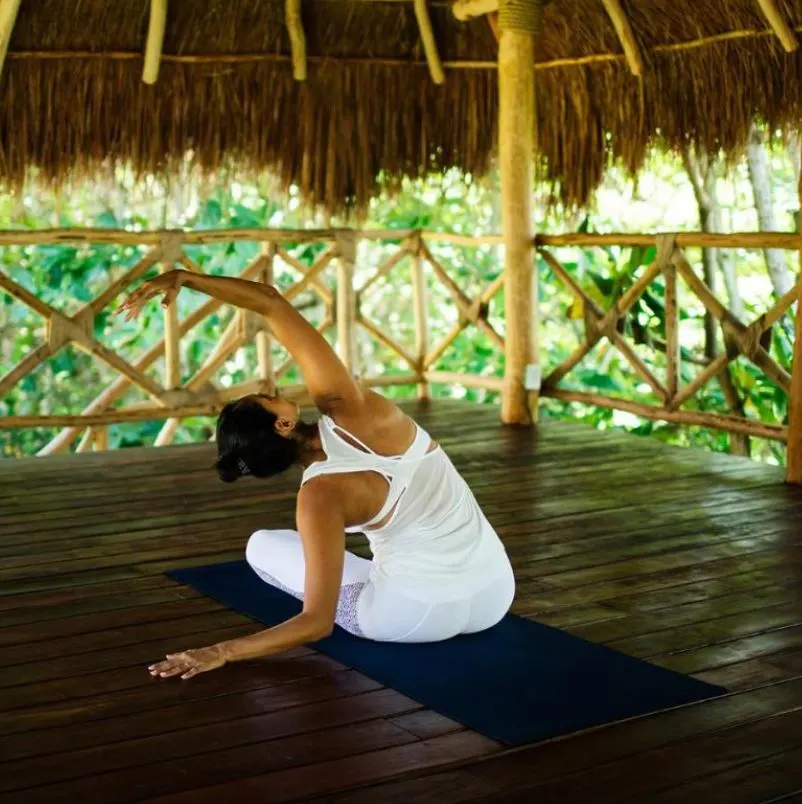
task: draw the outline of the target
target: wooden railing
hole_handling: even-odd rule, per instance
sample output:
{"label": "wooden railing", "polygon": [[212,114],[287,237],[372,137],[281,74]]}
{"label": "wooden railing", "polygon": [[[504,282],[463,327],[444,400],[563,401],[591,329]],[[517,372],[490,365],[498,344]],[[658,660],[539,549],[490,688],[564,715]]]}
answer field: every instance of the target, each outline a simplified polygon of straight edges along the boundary
{"label": "wooden railing", "polygon": [[[5,416],[0,422],[3,428],[48,427],[64,428],[38,454],[50,454],[66,449],[80,437],[78,451],[108,447],[108,424],[152,420],[165,420],[154,444],[170,444],[183,418],[215,414],[228,400],[257,391],[271,392],[280,383],[284,397],[306,400],[304,386],[281,383],[294,364],[290,358],[275,366],[269,330],[260,316],[238,310],[199,369],[191,377],[182,377],[181,340],[222,305],[211,299],[181,320],[176,305],[164,310],[164,337],[131,361],[93,336],[93,319],[103,310],[117,303],[124,293],[156,266],[163,271],[178,266],[193,272],[202,270],[185,251],[186,246],[245,241],[261,242],[261,254],[241,272],[240,277],[272,284],[276,261],[296,272],[297,281],[281,290],[289,301],[307,291],[315,292],[325,310],[318,328],[322,333],[336,327],[336,346],[343,361],[366,386],[417,385],[419,396],[427,396],[429,383],[451,383],[500,390],[502,379],[437,371],[437,362],[463,330],[470,325],[478,326],[503,353],[504,339],[487,319],[488,303],[504,285],[501,273],[475,300],[469,297],[429,248],[436,240],[472,246],[478,241],[463,236],[409,231],[224,230],[209,232],[133,232],[128,231],[86,230],[0,233],[0,246],[106,243],[146,246],[148,250],[135,264],[72,315],[67,315],[41,300],[0,271],[0,289],[39,314],[47,324],[42,342],[0,377],[0,397],[70,342],[114,370],[118,377],[79,413]],[[414,293],[415,348],[411,352],[365,311],[361,299],[406,260],[411,261]],[[441,340],[429,345],[426,268],[441,283],[459,313],[457,322]],[[409,373],[363,376],[355,347],[358,328],[404,362]],[[223,388],[211,382],[214,375],[240,348],[249,343],[257,344],[258,378]],[[356,252],[360,240],[388,243],[391,253],[380,262],[376,271],[357,286],[355,274]],[[310,265],[303,263],[292,249],[314,243],[322,249]],[[115,404],[134,387],[149,400],[120,406]],[[329,265],[337,269],[333,288],[323,275]],[[161,379],[153,377],[152,367],[163,358],[164,367]]]}
{"label": "wooden railing", "polygon": [[[0,246],[107,243],[146,247],[142,258],[71,316],[40,300],[0,270],[0,289],[42,316],[48,324],[42,342],[0,378],[0,397],[69,342],[111,368],[118,376],[80,412],[55,415],[14,415],[0,420],[0,427],[63,427],[41,451],[42,455],[64,450],[80,438],[78,450],[106,447],[108,424],[148,420],[165,421],[155,443],[170,444],[182,418],[213,415],[228,400],[256,390],[271,391],[279,383],[284,395],[304,399],[304,388],[284,381],[293,364],[289,358],[274,366],[275,349],[268,329],[259,317],[239,310],[193,376],[182,373],[180,342],[199,324],[222,305],[211,299],[181,319],[176,306],[164,311],[164,337],[137,357],[127,359],[93,335],[93,319],[152,269],[168,270],[177,265],[194,272],[201,269],[186,251],[186,247],[247,241],[261,243],[261,253],[240,274],[244,278],[273,283],[276,264],[295,273],[295,281],[281,290],[291,301],[306,293],[315,293],[324,311],[318,329],[336,332],[335,344],[343,361],[369,387],[414,386],[423,398],[435,382],[502,392],[501,359],[484,375],[440,371],[437,364],[467,326],[478,328],[501,357],[505,350],[505,337],[489,315],[490,303],[504,286],[504,271],[470,297],[437,248],[501,246],[501,237],[390,230],[226,230],[182,232],[139,232],[86,229],[0,232]],[[569,357],[546,373],[539,393],[545,397],[626,411],[638,416],[783,441],[789,437],[783,422],[766,422],[747,417],[733,399],[729,413],[682,409],[712,378],[727,378],[730,361],[743,354],[787,394],[793,384],[788,370],[769,355],[764,337],[799,298],[799,284],[749,325],[737,319],[699,277],[682,250],[693,247],[799,250],[799,234],[759,233],[721,235],[682,233],[674,235],[540,235],[535,247],[549,269],[582,308],[584,339]],[[560,248],[592,248],[657,246],[657,257],[607,309],[603,309],[553,253]],[[609,341],[654,394],[656,405],[563,387],[567,375],[602,340]],[[721,327],[726,350],[708,362],[695,379],[682,386],[680,367],[678,282],[684,283]],[[624,321],[641,295],[655,282],[662,282],[665,294],[665,377],[658,377],[625,337]],[[405,346],[384,321],[373,320],[364,302],[372,289],[403,264],[411,268],[414,346]],[[256,343],[258,377],[224,388],[213,382],[214,375],[243,345]],[[357,336],[380,343],[409,370],[404,373],[366,376],[358,356]],[[457,312],[453,325],[438,338],[432,338],[427,296],[437,283]],[[382,245],[385,253],[373,274],[362,278],[356,252],[361,241]],[[319,251],[312,262],[300,260],[298,247],[317,243]],[[134,387],[147,399],[120,406],[119,401]],[[153,366],[163,360],[163,374],[154,377]]]}
{"label": "wooden railing", "polygon": [[[768,310],[749,324],[744,323],[720,302],[690,264],[681,246],[720,248],[781,248],[799,250],[799,236],[770,233],[721,235],[688,233],[673,235],[570,235],[539,238],[538,251],[552,272],[581,307],[584,319],[584,338],[572,354],[546,376],[540,390],[541,396],[624,411],[641,417],[688,425],[696,425],[749,436],[787,441],[789,428],[780,423],[759,421],[745,415],[729,374],[729,364],[741,355],[747,358],[786,394],[790,394],[791,374],[769,355],[767,335],[800,297],[800,283],[796,284]],[[573,277],[546,246],[567,246],[596,247],[611,245],[637,247],[656,246],[656,259],[642,269],[641,273],[607,310],[602,310],[589,294]],[[651,405],[591,392],[564,389],[560,383],[599,342],[608,341],[656,396],[658,404]],[[681,280],[721,328],[725,348],[720,354],[710,359],[696,377],[685,385],[681,385],[680,312],[677,283]],[[661,380],[643,360],[624,336],[622,324],[635,304],[652,284],[661,281],[663,285],[665,317],[665,377]],[[720,380],[731,411],[727,413],[680,409],[716,377]]]}

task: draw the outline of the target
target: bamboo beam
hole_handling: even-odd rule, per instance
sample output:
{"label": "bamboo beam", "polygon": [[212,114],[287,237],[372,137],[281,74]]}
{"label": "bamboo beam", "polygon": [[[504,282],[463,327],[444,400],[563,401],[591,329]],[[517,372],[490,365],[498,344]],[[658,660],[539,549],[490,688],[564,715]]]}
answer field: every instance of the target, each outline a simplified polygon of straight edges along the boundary
{"label": "bamboo beam", "polygon": [[292,66],[294,79],[298,81],[306,81],[307,71],[306,42],[301,13],[301,0],[286,0],[285,7],[285,21],[290,41]]}
{"label": "bamboo beam", "polygon": [[757,0],[759,6],[764,16],[784,48],[786,52],[791,53],[797,50],[799,44],[793,30],[783,16],[777,6],[775,0]]}
{"label": "bamboo beam", "polygon": [[[258,368],[260,379],[267,383],[268,389],[267,393],[271,394],[275,392],[276,379],[274,374],[270,333],[267,328],[260,328],[255,335]],[[275,244],[266,244],[263,248],[263,267],[258,278],[263,284],[270,286],[274,281],[274,259],[276,252]]]}
{"label": "bamboo beam", "polygon": [[[274,246],[276,244],[269,243],[265,245],[269,251],[270,246],[274,249],[274,256],[278,256],[282,261],[297,271],[303,277],[307,274],[309,270],[301,261],[297,259],[283,248]],[[312,279],[309,283],[310,287],[317,293],[326,305],[331,305],[334,300],[334,296],[327,286],[321,281],[317,279]]]}
{"label": "bamboo beam", "polygon": [[663,268],[665,284],[664,318],[665,322],[666,350],[666,374],[667,404],[670,410],[674,407],[674,401],[679,388],[681,365],[681,359],[679,329],[679,311],[677,289],[676,268],[673,263],[669,262]]}
{"label": "bamboo beam", "polygon": [[439,85],[445,81],[445,75],[435,39],[427,4],[427,0],[414,0],[414,10],[420,33],[426,59],[433,82]]}
{"label": "bamboo beam", "polygon": [[167,0],[151,0],[149,25],[146,44],[142,77],[143,82],[150,85],[155,84],[158,77],[162,55],[163,43],[166,25],[167,9]]}
{"label": "bamboo beam", "polygon": [[358,374],[355,325],[358,317],[357,300],[353,281],[357,246],[356,237],[340,236],[337,241],[337,283],[336,304],[337,350],[341,360],[352,375]]}
{"label": "bamboo beam", "polygon": [[9,44],[16,20],[21,2],[21,0],[0,0],[0,76],[2,72],[8,51]]}
{"label": "bamboo beam", "polygon": [[82,454],[90,451],[92,446],[93,438],[93,428],[88,427],[84,432],[76,448],[76,453]]}
{"label": "bamboo beam", "polygon": [[[142,59],[141,51],[45,50],[23,50],[7,53],[7,60],[74,61],[137,61]],[[252,53],[182,54],[162,54],[161,61],[166,63],[222,65],[264,63],[292,63],[292,54],[260,51]],[[664,54],[679,53],[700,49],[722,43],[764,39],[777,36],[771,28],[763,29],[748,28],[730,31],[675,43],[655,45],[647,51],[652,54]],[[564,57],[536,62],[532,65],[535,71],[547,71],[570,67],[625,63],[626,57],[623,53],[603,52],[574,57]],[[394,67],[407,70],[411,67],[426,66],[426,61],[402,58],[341,55],[336,58],[337,63],[371,66],[376,65]],[[475,60],[460,59],[442,61],[445,70],[497,70],[497,62],[489,60]],[[307,55],[307,63],[322,63],[333,61],[331,56]],[[802,32],[802,26],[796,26],[790,29],[796,33]]]}
{"label": "bamboo beam", "polygon": [[498,392],[502,392],[504,388],[504,380],[500,377],[483,376],[452,372],[434,371],[430,371],[425,374],[426,379],[430,382],[434,383],[452,385],[461,385],[465,387],[476,388]]}
{"label": "bamboo beam", "polygon": [[379,326],[358,312],[356,322],[361,326],[377,341],[382,344],[400,357],[414,370],[418,370],[418,361],[411,355],[398,343]]}
{"label": "bamboo beam", "polygon": [[534,242],[532,199],[534,176],[535,90],[533,69],[535,38],[542,20],[542,0],[501,0],[499,7],[500,36],[498,58],[499,102],[499,159],[501,179],[501,200],[505,254],[505,315],[506,321],[504,390],[502,394],[501,419],[506,424],[530,424],[533,419],[525,377],[539,363],[531,349],[531,333],[537,322],[536,296],[533,298]]}
{"label": "bamboo beam", "polygon": [[338,247],[334,243],[320,254],[299,281],[294,284],[281,294],[290,302],[308,287],[312,285],[320,273],[326,268],[329,263],[338,253]]}
{"label": "bamboo beam", "polygon": [[452,12],[455,18],[461,21],[466,21],[473,18],[498,11],[499,7],[499,0],[456,0],[452,6]]}
{"label": "bamboo beam", "polygon": [[[81,415],[87,416],[98,414],[126,393],[131,383],[127,377],[121,376],[84,408]],[[67,425],[65,429],[36,454],[40,456],[50,455],[66,449],[80,434],[82,427]],[[215,312],[223,304],[217,300],[211,299],[199,307],[182,322],[179,329],[181,337],[187,333],[205,318]],[[155,344],[133,364],[138,371],[144,371],[164,354],[164,339]],[[253,263],[244,270],[240,277],[250,279],[258,269],[258,261]]]}
{"label": "bamboo beam", "polygon": [[408,244],[404,243],[397,251],[381,264],[375,274],[363,283],[356,292],[358,297],[362,297],[374,284],[387,275],[402,261],[412,253],[409,248]]}
{"label": "bamboo beam", "polygon": [[[479,312],[496,294],[504,284],[504,277],[503,272],[490,284],[477,300],[470,304],[458,321],[436,346],[426,356],[423,362],[423,370],[428,370],[467,326],[474,321]],[[502,350],[504,341],[490,327],[493,332],[500,340]],[[489,328],[489,323],[485,322]]]}
{"label": "bamboo beam", "polygon": [[428,343],[427,292],[423,259],[419,249],[413,261],[413,318],[415,330],[415,346],[416,370],[421,374],[421,380],[417,386],[417,395],[420,400],[429,399],[429,387],[423,375]]}
{"label": "bamboo beam", "polygon": [[636,234],[620,233],[598,234],[569,233],[561,234],[537,234],[536,239],[537,246],[571,246],[598,247],[609,246],[632,247],[648,247],[654,245],[656,237],[663,235],[674,235],[676,247],[762,249],[769,248],[791,250],[798,250],[798,235],[791,233],[767,232],[746,232],[730,233],[684,232],[674,233],[667,232],[652,234]]}
{"label": "bamboo beam", "polygon": [[121,277],[109,285],[101,294],[79,310],[79,314],[89,309],[96,315],[115,299],[126,287],[139,279],[157,262],[161,259],[161,250],[158,246],[149,251]]}
{"label": "bamboo beam", "polygon": [[[469,323],[473,323],[489,337],[501,349],[505,349],[505,341],[482,315],[482,302],[479,300],[472,302],[466,295],[424,244],[422,244],[420,250],[421,255],[428,261],[437,276],[446,288],[456,303],[463,318]],[[499,282],[504,282],[503,278],[497,280],[492,284],[497,287]]]}
{"label": "bamboo beam", "polygon": [[48,342],[38,345],[40,346],[30,352],[0,378],[0,399],[25,376],[29,374],[53,353]]}
{"label": "bamboo beam", "polygon": [[[404,230],[382,229],[310,229],[301,230],[250,228],[187,231],[175,230],[154,230],[135,232],[122,229],[100,229],[88,227],[33,230],[0,230],[0,246],[15,245],[51,245],[92,243],[105,244],[158,246],[166,234],[179,233],[184,245],[208,245],[241,241],[264,243],[310,243],[334,240],[338,232],[357,233],[360,239],[370,241],[401,241],[420,237],[425,243],[441,242],[470,247],[503,244],[503,235],[470,235],[412,229]],[[794,233],[766,232],[709,233],[705,232],[657,232],[644,234],[620,233],[581,233],[537,234],[534,241],[536,246],[619,247],[653,246],[657,237],[673,234],[677,247],[767,249],[798,250],[798,235]]]}
{"label": "bamboo beam", "polygon": [[719,430],[774,440],[785,441],[788,437],[787,429],[779,425],[774,425],[725,414],[715,414],[690,411],[674,411],[596,394],[556,389],[543,391],[544,396],[566,402],[577,402],[582,404],[627,412],[644,418],[680,424],[701,426]]}
{"label": "bamboo beam", "polygon": [[109,451],[109,445],[108,426],[99,426],[97,427],[91,428],[90,432],[92,433],[93,441],[93,451]]}
{"label": "bamboo beam", "polygon": [[634,76],[641,77],[644,70],[644,65],[639,46],[630,23],[621,5],[620,0],[602,0],[606,10],[611,19],[624,52],[627,63]]}

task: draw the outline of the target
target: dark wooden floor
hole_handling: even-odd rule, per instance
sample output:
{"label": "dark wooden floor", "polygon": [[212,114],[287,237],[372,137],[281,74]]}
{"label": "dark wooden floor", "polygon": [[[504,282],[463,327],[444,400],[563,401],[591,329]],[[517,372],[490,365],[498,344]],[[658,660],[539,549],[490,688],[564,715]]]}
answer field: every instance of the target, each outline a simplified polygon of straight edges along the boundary
{"label": "dark wooden floor", "polygon": [[802,491],[783,486],[781,471],[746,461],[667,447],[654,442],[565,423],[545,423],[538,434],[498,426],[496,409],[445,402],[418,416],[453,456],[507,545],[519,579],[516,611],[661,665],[729,686],[731,696],[510,752],[328,658],[303,649],[281,659],[234,666],[184,682],[153,681],[144,668],[165,653],[254,631],[252,622],[164,578],[166,568],[240,558],[248,533],[260,527],[293,525],[294,479],[224,485],[214,479],[211,445],[0,462],[0,799],[11,802],[255,802],[309,800],[417,803],[471,801],[574,802],[757,802],[802,799]]}

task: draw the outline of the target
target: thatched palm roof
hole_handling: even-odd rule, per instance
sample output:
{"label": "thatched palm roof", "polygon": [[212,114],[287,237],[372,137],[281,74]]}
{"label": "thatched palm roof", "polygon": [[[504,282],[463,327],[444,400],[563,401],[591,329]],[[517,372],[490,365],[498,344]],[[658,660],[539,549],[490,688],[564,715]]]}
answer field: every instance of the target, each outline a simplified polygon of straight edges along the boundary
{"label": "thatched palm roof", "polygon": [[[211,170],[230,164],[249,170],[268,170],[299,186],[307,199],[340,211],[352,198],[363,204],[373,192],[379,170],[395,175],[455,165],[479,175],[491,164],[496,145],[497,80],[494,65],[498,45],[486,18],[456,20],[449,1],[429,0],[428,9],[446,81],[436,86],[427,66],[412,2],[397,0],[303,0],[302,14],[308,64],[306,81],[294,80],[283,0],[170,0],[158,80],[153,86],[142,82],[142,60],[149,20],[149,0],[22,0],[0,82],[0,181],[19,186],[29,166],[40,167],[40,175],[58,182],[77,173],[94,173],[120,161],[147,172],[169,171],[190,148],[197,164]],[[636,171],[657,137],[674,148],[689,140],[708,149],[738,150],[746,141],[751,120],[756,116],[775,126],[795,126],[802,118],[802,50],[787,54],[756,0],[621,0],[644,65],[642,78],[633,77],[603,0],[553,0],[547,7],[537,52],[539,146],[549,178],[557,180],[564,201],[585,203],[612,157]],[[802,4],[776,0],[777,9],[793,30],[802,24]]]}

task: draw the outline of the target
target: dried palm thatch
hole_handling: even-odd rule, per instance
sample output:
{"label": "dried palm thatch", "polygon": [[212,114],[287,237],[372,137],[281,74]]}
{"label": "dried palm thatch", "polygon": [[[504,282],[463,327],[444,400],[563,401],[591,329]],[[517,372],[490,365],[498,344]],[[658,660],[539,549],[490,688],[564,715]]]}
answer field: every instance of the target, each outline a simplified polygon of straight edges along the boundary
{"label": "dried palm thatch", "polygon": [[[239,171],[274,173],[284,185],[296,184],[306,200],[335,212],[364,205],[376,189],[377,175],[414,175],[455,166],[478,175],[488,171],[495,149],[497,119],[496,40],[486,19],[456,20],[449,2],[428,2],[434,37],[445,71],[445,82],[436,86],[430,75],[412,2],[393,0],[303,0],[302,9],[308,68],[306,81],[294,80],[284,0],[170,0],[159,77],[153,86],[142,82],[142,69],[149,14],[148,0],[72,0],[67,13],[63,0],[22,0],[0,83],[0,182],[22,187],[31,167],[51,182],[101,173],[123,163],[142,174],[169,174],[190,153],[195,164],[208,173],[236,165]],[[538,144],[543,170],[567,205],[585,204],[612,159],[635,172],[656,142],[675,149],[688,144],[735,153],[745,146],[753,118],[780,128],[796,127],[802,117],[802,50],[787,54],[755,0],[621,0],[643,60],[642,78],[632,76],[603,0],[551,0],[537,49]],[[777,9],[794,30],[802,24],[802,6],[789,0],[777,0]]]}

